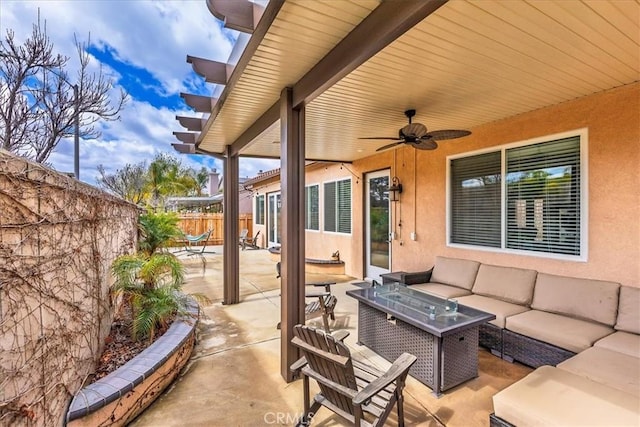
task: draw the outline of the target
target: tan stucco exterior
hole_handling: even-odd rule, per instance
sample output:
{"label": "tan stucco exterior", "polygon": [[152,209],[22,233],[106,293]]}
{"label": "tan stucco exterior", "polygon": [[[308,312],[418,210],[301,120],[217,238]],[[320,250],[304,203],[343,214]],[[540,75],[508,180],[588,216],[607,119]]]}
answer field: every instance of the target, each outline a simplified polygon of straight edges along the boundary
{"label": "tan stucco exterior", "polygon": [[[394,223],[402,222],[401,237],[393,242],[393,270],[415,271],[430,268],[436,255],[441,255],[473,259],[489,264],[519,266],[549,273],[616,281],[628,286],[640,287],[640,83],[630,85],[475,128],[472,135],[463,139],[442,142],[436,151],[421,151],[406,147],[354,163],[354,169],[363,173],[369,171],[391,166],[403,184],[405,190],[402,195],[400,213],[395,218]],[[446,247],[446,160],[448,156],[574,130],[588,128],[588,253],[586,262],[571,261]],[[354,232],[354,241],[362,241],[361,225],[359,231]],[[416,230],[418,239],[411,242],[408,234]],[[361,212],[354,212],[355,218],[362,218]],[[417,187],[413,174],[417,168]],[[361,199],[353,206],[362,207]]]}
{"label": "tan stucco exterior", "polygon": [[[486,263],[534,269],[547,273],[616,281],[628,286],[640,287],[640,82],[485,125],[472,129],[472,135],[462,139],[441,142],[437,151],[422,151],[406,146],[357,161],[352,164],[321,164],[307,167],[306,186],[352,176],[352,233],[348,235],[310,231],[306,231],[306,257],[327,258],[337,249],[345,263],[345,273],[357,278],[364,277],[363,231],[364,217],[363,207],[364,179],[366,173],[390,168],[390,174],[399,178],[404,188],[400,202],[392,204],[392,230],[398,234],[392,245],[392,270],[416,271],[431,268],[437,255],[474,259]],[[588,247],[586,261],[571,261],[531,255],[523,255],[449,247],[446,243],[446,168],[448,156],[559,134],[579,129],[587,129],[588,135]],[[279,175],[270,182],[266,181],[254,188],[254,196],[280,190]],[[266,226],[254,225],[255,229],[266,235]],[[418,233],[415,242],[409,238],[412,232]],[[381,141],[368,141],[362,143],[375,144]]]}

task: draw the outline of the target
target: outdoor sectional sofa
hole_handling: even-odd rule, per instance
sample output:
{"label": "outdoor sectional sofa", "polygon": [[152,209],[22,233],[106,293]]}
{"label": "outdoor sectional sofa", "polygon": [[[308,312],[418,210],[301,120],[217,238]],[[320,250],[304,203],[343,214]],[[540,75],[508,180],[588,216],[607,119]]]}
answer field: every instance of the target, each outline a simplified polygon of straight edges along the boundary
{"label": "outdoor sectional sofa", "polygon": [[497,318],[480,328],[480,343],[495,355],[510,361],[516,360],[537,369],[530,374],[494,396],[494,412],[490,419],[491,426],[530,425],[640,425],[640,288],[627,287],[613,282],[552,275],[525,269],[482,264],[476,261],[438,256],[431,271],[402,274],[401,281],[415,289],[445,298],[456,298],[459,303],[495,314]]}

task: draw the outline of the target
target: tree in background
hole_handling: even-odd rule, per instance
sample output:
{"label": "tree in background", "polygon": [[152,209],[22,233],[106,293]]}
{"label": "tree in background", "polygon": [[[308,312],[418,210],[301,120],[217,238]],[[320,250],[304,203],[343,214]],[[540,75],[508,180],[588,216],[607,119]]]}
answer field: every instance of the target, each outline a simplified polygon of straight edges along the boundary
{"label": "tree in background", "polygon": [[118,170],[113,174],[108,174],[102,164],[97,167],[100,174],[97,180],[100,187],[122,198],[135,204],[142,204],[145,199],[145,188],[146,182],[147,166],[145,162],[135,164],[126,164],[124,168]]}
{"label": "tree in background", "polygon": [[68,76],[69,58],[54,52],[54,47],[46,32],[46,22],[43,28],[39,19],[34,25],[31,36],[22,44],[16,43],[14,31],[8,29],[4,41],[0,40],[0,147],[41,163],[45,163],[61,140],[74,135],[76,114],[78,118],[78,133],[81,138],[95,138],[101,135],[94,125],[101,120],[116,120],[128,97],[122,90],[113,104],[109,95],[115,83],[104,75],[101,68],[97,73],[89,73],[90,56],[87,52],[88,43],[75,41],[80,66],[72,83]]}
{"label": "tree in background", "polygon": [[96,181],[100,187],[133,203],[143,204],[157,208],[163,206],[167,197],[178,196],[201,196],[208,179],[208,170],[204,167],[197,171],[192,168],[184,167],[178,159],[167,154],[162,153],[157,155],[149,165],[143,162],[134,165],[128,164],[122,169],[117,170],[114,174],[107,173],[103,165],[98,166],[99,176]]}

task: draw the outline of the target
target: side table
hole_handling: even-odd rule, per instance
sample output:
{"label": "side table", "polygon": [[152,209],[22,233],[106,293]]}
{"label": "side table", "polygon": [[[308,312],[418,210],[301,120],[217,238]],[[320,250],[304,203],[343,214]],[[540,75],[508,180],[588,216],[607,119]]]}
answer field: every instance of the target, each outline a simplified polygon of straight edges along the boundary
{"label": "side table", "polygon": [[382,284],[384,285],[394,283],[405,283],[403,282],[403,278],[402,276],[407,273],[404,271],[395,271],[397,272],[393,272],[382,274],[380,275],[382,279]]}

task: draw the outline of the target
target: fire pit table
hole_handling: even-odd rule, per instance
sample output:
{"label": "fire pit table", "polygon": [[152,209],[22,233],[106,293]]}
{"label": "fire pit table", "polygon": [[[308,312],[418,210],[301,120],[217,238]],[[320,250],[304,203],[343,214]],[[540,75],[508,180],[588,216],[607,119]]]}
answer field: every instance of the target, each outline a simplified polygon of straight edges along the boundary
{"label": "fire pit table", "polygon": [[411,369],[410,374],[433,390],[434,395],[439,396],[442,392],[478,376],[478,337],[479,325],[494,319],[495,315],[415,290],[401,284],[395,283],[375,287],[346,291],[347,295],[358,300],[358,343],[366,346],[389,361],[393,361],[405,351],[415,355],[418,359]]}

